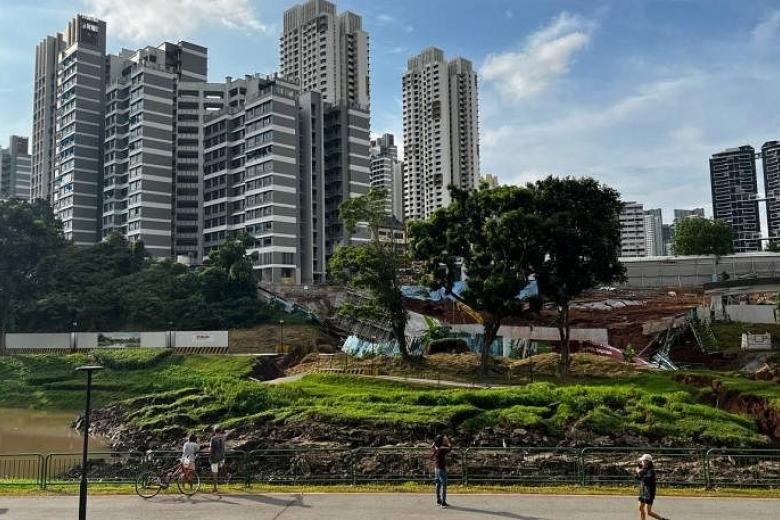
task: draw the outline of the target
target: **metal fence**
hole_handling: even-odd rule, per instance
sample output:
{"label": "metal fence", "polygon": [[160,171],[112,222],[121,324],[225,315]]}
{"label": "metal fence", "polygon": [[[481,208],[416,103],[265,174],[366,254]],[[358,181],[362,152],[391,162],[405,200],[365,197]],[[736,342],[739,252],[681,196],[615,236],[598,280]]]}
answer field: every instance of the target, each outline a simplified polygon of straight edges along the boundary
{"label": "metal fence", "polygon": [[[607,447],[564,448],[546,447],[472,447],[452,452],[448,469],[450,482],[464,484],[622,486],[633,485],[637,458],[644,453],[653,454],[660,487],[780,487],[780,449],[762,450]],[[249,451],[229,451],[220,474],[222,481],[250,486],[254,484],[331,484],[353,485],[376,483],[428,482],[432,479],[431,451],[426,447],[348,448],[278,448]],[[81,453],[53,453],[49,454],[0,454],[0,485],[23,484],[44,487],[77,483],[81,473]],[[89,455],[87,471],[88,481],[95,483],[132,483],[141,471],[149,469],[160,472],[177,465],[181,453],[172,451],[144,452],[94,452]],[[207,481],[211,478],[208,453],[200,453],[196,461],[197,469]]]}

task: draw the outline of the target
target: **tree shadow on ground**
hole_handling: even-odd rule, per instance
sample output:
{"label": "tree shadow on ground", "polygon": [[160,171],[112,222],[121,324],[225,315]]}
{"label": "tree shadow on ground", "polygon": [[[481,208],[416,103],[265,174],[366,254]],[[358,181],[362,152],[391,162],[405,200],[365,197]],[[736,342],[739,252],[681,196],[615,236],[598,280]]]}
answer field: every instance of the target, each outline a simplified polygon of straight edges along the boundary
{"label": "tree shadow on ground", "polygon": [[449,505],[447,509],[455,511],[465,512],[477,514],[482,514],[497,517],[521,520],[548,520],[541,517],[525,516],[509,512],[502,511],[498,511],[453,505]]}

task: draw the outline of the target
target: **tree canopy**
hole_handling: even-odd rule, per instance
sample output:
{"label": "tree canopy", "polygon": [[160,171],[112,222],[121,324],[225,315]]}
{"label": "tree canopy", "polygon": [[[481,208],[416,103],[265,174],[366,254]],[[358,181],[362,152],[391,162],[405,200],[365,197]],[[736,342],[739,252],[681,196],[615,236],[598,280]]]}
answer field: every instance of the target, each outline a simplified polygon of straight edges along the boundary
{"label": "tree canopy", "polygon": [[534,206],[542,222],[539,242],[543,249],[543,254],[536,257],[542,259],[533,269],[542,297],[556,304],[559,312],[558,328],[561,340],[561,376],[565,377],[569,367],[569,302],[585,291],[604,284],[609,284],[622,279],[625,270],[618,260],[620,248],[620,229],[619,216],[623,207],[618,191],[601,184],[591,178],[559,178],[550,176],[529,186],[534,195]]}
{"label": "tree canopy", "polygon": [[368,241],[362,244],[345,244],[338,247],[331,258],[329,265],[330,276],[361,291],[367,291],[370,297],[358,303],[343,305],[339,311],[357,318],[380,322],[389,322],[393,337],[397,343],[402,357],[409,358],[405,333],[408,315],[403,303],[403,296],[401,292],[401,272],[408,267],[408,258],[401,245],[393,238],[395,233],[390,232],[387,239],[383,240],[380,231],[389,224],[389,217],[385,211],[387,194],[384,190],[371,189],[367,194],[346,200],[339,206],[339,213],[347,230],[353,234],[358,233],[367,234]]}
{"label": "tree canopy", "polygon": [[0,298],[0,308],[4,313],[4,327],[9,330],[32,332],[69,331],[75,321],[79,330],[105,331],[122,330],[165,330],[172,324],[175,328],[197,330],[247,326],[278,318],[276,311],[258,301],[252,265],[253,258],[246,250],[251,241],[245,234],[233,235],[210,253],[208,265],[192,268],[170,261],[149,258],[141,242],[129,242],[120,235],[111,235],[102,242],[88,247],[76,247],[64,241],[59,225],[46,203],[0,202]]}
{"label": "tree canopy", "polygon": [[15,323],[18,311],[28,305],[42,290],[46,283],[44,264],[53,255],[65,245],[60,222],[56,220],[50,207],[45,202],[37,201],[31,204],[14,200],[0,202],[0,345],[4,340],[5,332]]}
{"label": "tree canopy", "polygon": [[714,220],[697,217],[689,217],[676,222],[673,240],[673,248],[676,255],[714,255],[719,256],[731,254],[733,250],[733,236],[731,228],[727,222],[720,220]]}
{"label": "tree canopy", "polygon": [[[483,374],[487,372],[490,348],[504,319],[522,312],[523,304],[517,297],[528,282],[533,266],[541,262],[543,253],[540,240],[541,221],[534,211],[534,198],[530,189],[514,186],[502,186],[491,189],[484,185],[477,190],[470,192],[451,187],[452,201],[448,207],[437,210],[428,220],[413,222],[409,227],[411,251],[414,259],[422,262],[425,283],[433,289],[443,288],[451,295],[476,311],[482,316],[484,331],[480,367]],[[468,277],[467,287],[459,296],[453,293],[453,284],[461,279],[464,271]]]}

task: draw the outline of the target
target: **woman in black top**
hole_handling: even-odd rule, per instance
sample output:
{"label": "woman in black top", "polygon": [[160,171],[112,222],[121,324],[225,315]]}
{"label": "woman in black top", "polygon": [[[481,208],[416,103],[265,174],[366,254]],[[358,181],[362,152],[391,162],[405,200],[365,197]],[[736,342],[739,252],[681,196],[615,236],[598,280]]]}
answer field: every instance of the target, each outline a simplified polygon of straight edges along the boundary
{"label": "woman in black top", "polygon": [[651,455],[646,454],[639,458],[639,466],[636,471],[636,479],[640,482],[639,509],[641,520],[646,520],[647,515],[658,520],[669,520],[653,512],[652,509],[656,494],[656,476]]}

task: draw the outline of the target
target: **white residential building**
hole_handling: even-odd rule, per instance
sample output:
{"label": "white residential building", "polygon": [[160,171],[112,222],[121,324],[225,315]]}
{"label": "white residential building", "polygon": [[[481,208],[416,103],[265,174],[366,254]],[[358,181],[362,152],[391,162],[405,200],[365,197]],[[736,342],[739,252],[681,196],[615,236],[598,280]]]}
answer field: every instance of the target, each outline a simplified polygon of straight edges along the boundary
{"label": "white residential building", "polygon": [[645,232],[645,216],[642,204],[632,201],[624,203],[624,207],[620,216],[621,236],[621,257],[642,257],[647,255]]}
{"label": "white residential building", "polygon": [[472,190],[479,184],[478,100],[477,77],[470,61],[459,57],[447,62],[441,49],[429,48],[408,61],[408,67],[403,76],[403,114],[405,169],[404,178],[404,209],[405,219],[425,219],[437,209],[449,205],[451,199],[448,188],[451,184],[463,189]]}
{"label": "white residential building", "polygon": [[301,90],[321,93],[323,101],[332,103],[343,102],[353,103],[365,109],[370,105],[369,84],[369,52],[368,33],[362,30],[362,17],[352,12],[345,12],[337,16],[335,4],[324,0],[312,0],[285,10],[280,50],[282,76],[298,83]]}
{"label": "white residential building", "polygon": [[644,214],[645,240],[645,247],[647,256],[664,256],[667,254],[663,235],[663,227],[662,210],[658,208],[656,209],[645,210]]}

